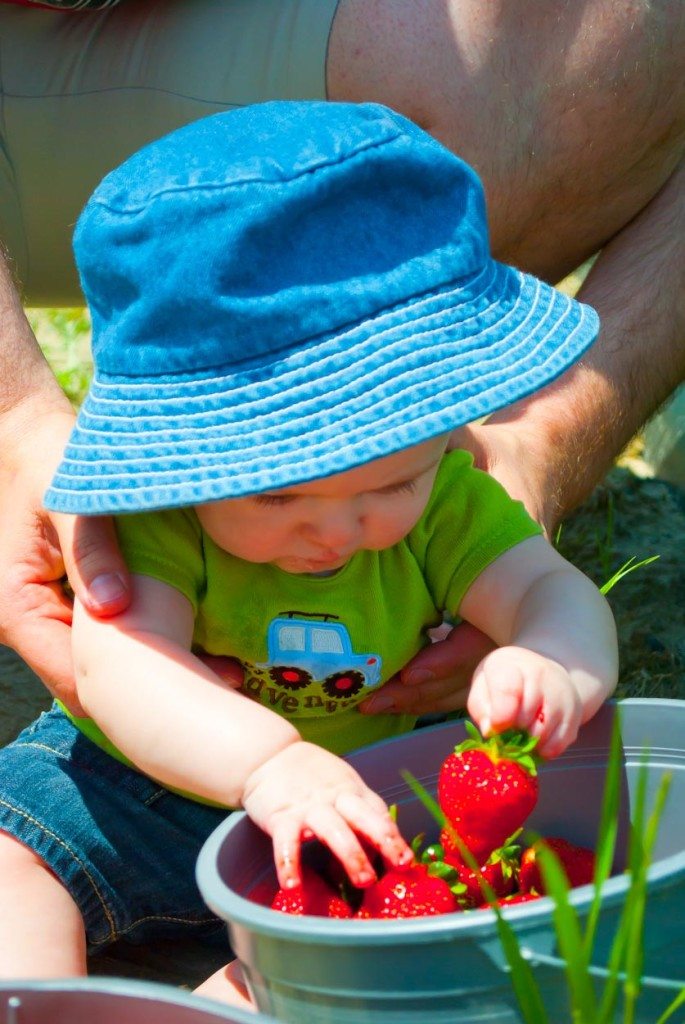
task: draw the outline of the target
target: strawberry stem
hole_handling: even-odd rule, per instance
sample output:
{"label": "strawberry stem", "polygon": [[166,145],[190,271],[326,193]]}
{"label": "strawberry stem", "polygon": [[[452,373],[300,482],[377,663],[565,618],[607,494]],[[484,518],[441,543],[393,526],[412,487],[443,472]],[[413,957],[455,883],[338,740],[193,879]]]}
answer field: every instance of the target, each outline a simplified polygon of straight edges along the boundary
{"label": "strawberry stem", "polygon": [[471,721],[465,720],[464,724],[468,737],[454,748],[456,754],[474,750],[482,751],[495,763],[501,760],[508,760],[516,763],[528,771],[531,776],[537,776],[537,766],[539,758],[534,753],[539,738],[531,736],[523,730],[510,729],[491,736],[485,739]]}

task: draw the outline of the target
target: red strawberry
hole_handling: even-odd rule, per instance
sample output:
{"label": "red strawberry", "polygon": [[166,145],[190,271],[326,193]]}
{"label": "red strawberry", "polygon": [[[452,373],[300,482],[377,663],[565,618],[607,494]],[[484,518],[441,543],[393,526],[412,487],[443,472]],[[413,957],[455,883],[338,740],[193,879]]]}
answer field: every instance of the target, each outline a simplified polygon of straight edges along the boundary
{"label": "red strawberry", "polygon": [[320,916],[334,918],[349,918],[353,916],[349,904],[331,888],[310,868],[302,867],[302,884],[292,889],[279,889],[272,901],[271,908],[288,914]]}
{"label": "red strawberry", "polygon": [[[540,894],[534,893],[527,893],[517,892],[497,900],[497,906],[504,907],[511,905],[533,901],[541,898]],[[478,909],[487,910],[490,905],[484,902]]]}
{"label": "red strawberry", "polygon": [[[434,863],[452,867],[456,873],[456,878],[461,885],[452,887],[459,903],[464,909],[479,907],[488,901],[477,872],[462,860],[461,855],[437,843],[426,848],[420,857],[423,863]],[[493,852],[485,863],[479,869],[481,877],[494,892],[496,897],[504,897],[513,892],[516,884],[519,847],[510,842]],[[446,877],[442,872],[440,877]]]}
{"label": "red strawberry", "polygon": [[542,894],[546,892],[542,873],[538,860],[537,853],[539,842],[543,843],[556,854],[567,876],[570,888],[593,882],[595,863],[595,854],[591,849],[578,846],[560,837],[544,837],[522,853],[519,880],[519,886],[522,892],[536,892]]}
{"label": "red strawberry", "polygon": [[465,722],[469,736],[442,764],[438,780],[438,799],[442,810],[451,825],[479,863],[485,863],[493,850],[503,845],[509,837],[521,827],[535,806],[538,792],[535,761],[532,752],[538,740],[521,732],[510,730],[484,740],[471,722]]}
{"label": "red strawberry", "polygon": [[362,904],[356,916],[360,918],[384,918],[395,919],[434,915],[460,910],[457,900],[448,883],[441,878],[431,875],[425,865],[413,864],[403,869],[391,869],[381,878],[371,886],[364,890]]}

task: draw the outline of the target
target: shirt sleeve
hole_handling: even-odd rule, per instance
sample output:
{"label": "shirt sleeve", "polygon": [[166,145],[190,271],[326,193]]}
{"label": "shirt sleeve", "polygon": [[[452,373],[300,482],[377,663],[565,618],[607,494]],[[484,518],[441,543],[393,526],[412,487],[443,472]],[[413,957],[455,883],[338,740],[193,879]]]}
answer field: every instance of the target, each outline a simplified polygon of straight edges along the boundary
{"label": "shirt sleeve", "polygon": [[529,515],[521,502],[513,500],[496,480],[486,473],[474,468],[471,454],[463,451],[453,451],[444,456],[429,503],[420,521],[409,536],[410,546],[421,563],[426,581],[437,607],[450,615],[457,615],[464,596],[471,585],[484,569],[505,552],[524,540],[542,534],[542,528]]}
{"label": "shirt sleeve", "polygon": [[173,587],[185,595],[191,603],[195,615],[198,610],[199,599],[205,590],[206,578],[203,551],[202,531],[194,512],[188,508],[121,515],[115,519],[117,532],[123,556],[131,572],[152,577]]}

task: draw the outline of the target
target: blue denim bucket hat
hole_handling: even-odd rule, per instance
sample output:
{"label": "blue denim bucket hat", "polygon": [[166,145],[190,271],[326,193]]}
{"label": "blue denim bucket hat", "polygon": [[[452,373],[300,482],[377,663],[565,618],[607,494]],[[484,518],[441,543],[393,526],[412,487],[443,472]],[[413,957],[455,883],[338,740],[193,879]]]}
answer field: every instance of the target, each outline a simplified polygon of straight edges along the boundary
{"label": "blue denim bucket hat", "polygon": [[494,261],[490,253],[483,190],[475,171],[414,124],[381,105],[279,100],[200,119],[145,147],[106,177],[89,200],[75,228],[74,250],[93,326],[94,380],[45,501],[49,509],[89,515],[195,504],[290,486],[350,469],[486,415],[537,390],[568,368],[594,340],[599,325],[595,312],[532,277]]}

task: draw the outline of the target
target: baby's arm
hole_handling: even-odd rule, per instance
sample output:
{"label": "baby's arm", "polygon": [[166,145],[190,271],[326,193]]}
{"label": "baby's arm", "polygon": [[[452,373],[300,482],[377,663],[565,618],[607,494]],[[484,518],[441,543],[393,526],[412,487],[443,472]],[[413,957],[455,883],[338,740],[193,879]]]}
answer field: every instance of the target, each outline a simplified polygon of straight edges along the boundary
{"label": "baby's arm", "polygon": [[548,758],[560,754],[576,737],[579,726],[591,718],[613,691],[617,681],[618,663],[615,624],[607,602],[590,580],[558,554],[542,537],[534,537],[518,544],[489,565],[470,587],[461,605],[460,615],[491,637],[500,647],[485,657],[475,670],[467,705],[469,713],[485,734],[511,727],[520,727],[539,737],[539,752]]}
{"label": "baby's arm", "polygon": [[357,835],[367,837],[393,865],[410,861],[412,856],[381,798],[367,787],[356,771],[340,758],[304,740],[287,720],[231,688],[190,652],[193,623],[192,606],[179,591],[148,577],[134,576],[132,602],[129,609],[110,621],[93,619],[78,603],[75,609],[73,635],[75,669],[81,703],[100,728],[139,769],[159,781],[228,806],[242,806],[259,826],[272,836],[279,883],[287,887],[299,882],[299,850],[302,837],[318,836],[343,863],[352,881],[359,885],[369,884],[375,876]]}

